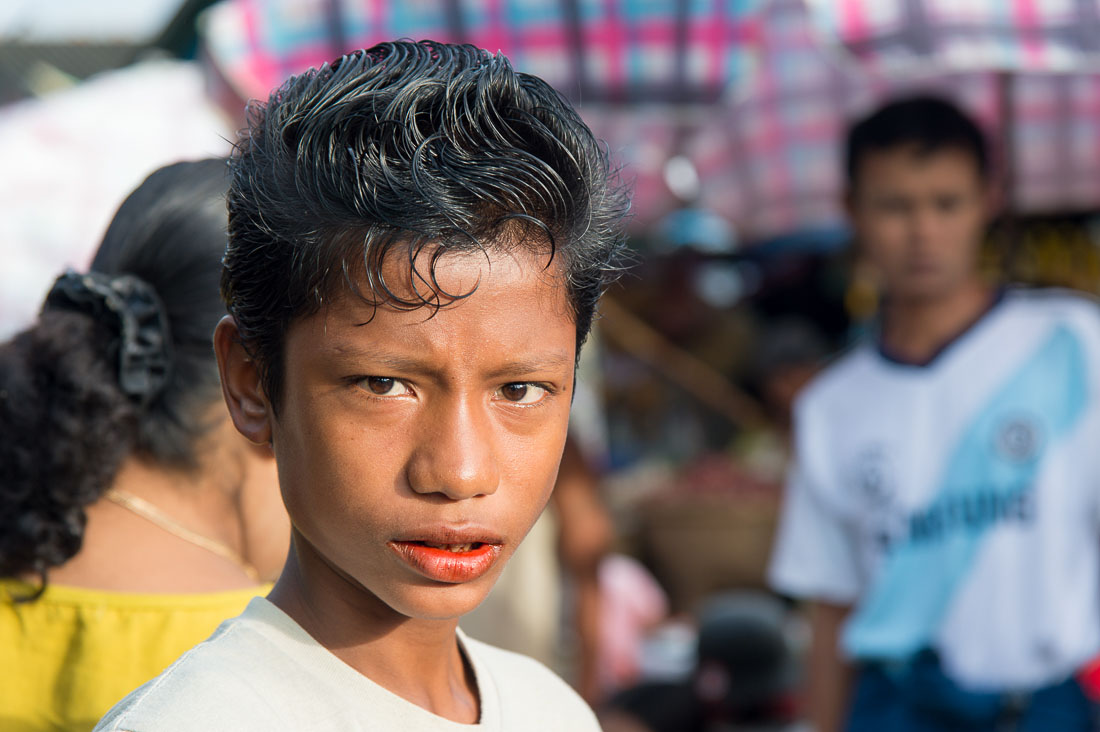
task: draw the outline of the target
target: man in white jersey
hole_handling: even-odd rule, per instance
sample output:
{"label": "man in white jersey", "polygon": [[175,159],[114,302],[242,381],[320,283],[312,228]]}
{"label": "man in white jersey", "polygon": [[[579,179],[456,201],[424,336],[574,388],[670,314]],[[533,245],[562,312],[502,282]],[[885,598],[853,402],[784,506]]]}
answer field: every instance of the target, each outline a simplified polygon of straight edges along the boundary
{"label": "man in white jersey", "polygon": [[1093,708],[1074,679],[1075,672],[1100,650],[1100,409],[1100,311],[1087,299],[1060,292],[998,291],[980,278],[976,261],[991,207],[986,145],[978,127],[949,103],[926,97],[891,103],[851,128],[848,140],[848,208],[859,247],[881,277],[884,295],[878,332],[837,361],[805,390],[795,411],[795,458],[769,575],[776,590],[810,601],[813,640],[810,656],[809,716],[817,730],[1093,730]]}

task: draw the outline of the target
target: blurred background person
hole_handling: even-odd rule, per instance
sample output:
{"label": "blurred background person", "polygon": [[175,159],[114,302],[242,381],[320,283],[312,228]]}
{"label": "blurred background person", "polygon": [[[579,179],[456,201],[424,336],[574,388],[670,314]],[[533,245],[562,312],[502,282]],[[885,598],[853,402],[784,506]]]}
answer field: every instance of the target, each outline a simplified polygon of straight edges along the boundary
{"label": "blurred background person", "polygon": [[880,320],[871,335],[815,379],[795,408],[795,461],[769,577],[779,591],[810,600],[809,717],[816,730],[1093,730],[1096,713],[1074,676],[1100,648],[1100,463],[1100,312],[1093,301],[1065,292],[995,288],[980,275],[977,259],[993,203],[987,144],[978,126],[950,103],[930,96],[893,101],[853,126],[847,138],[848,208],[860,252],[878,276],[883,294]]}
{"label": "blurred background person", "polygon": [[87,273],[68,272],[56,280],[34,325],[0,347],[0,649],[0,730],[88,730],[117,701],[209,635],[222,620],[236,615],[279,574],[288,547],[289,524],[280,500],[270,447],[248,444],[231,426],[221,396],[211,336],[225,310],[218,291],[225,237],[227,170],[223,159],[171,165],[152,174],[119,208]]}

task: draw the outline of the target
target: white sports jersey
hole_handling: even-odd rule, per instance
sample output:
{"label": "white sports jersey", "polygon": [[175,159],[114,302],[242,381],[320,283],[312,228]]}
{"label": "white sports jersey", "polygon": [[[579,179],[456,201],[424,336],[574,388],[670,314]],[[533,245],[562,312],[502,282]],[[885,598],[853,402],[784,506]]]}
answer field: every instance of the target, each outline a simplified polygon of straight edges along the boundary
{"label": "white sports jersey", "polygon": [[1100,311],[1094,302],[1063,292],[1010,291],[978,322],[926,366],[908,366],[888,359],[870,342],[850,352],[812,383],[796,405],[796,455],[770,570],[773,587],[789,595],[855,605],[841,642],[850,659],[903,659],[922,648],[938,649],[947,674],[973,689],[1029,689],[1064,679],[1100,650]]}

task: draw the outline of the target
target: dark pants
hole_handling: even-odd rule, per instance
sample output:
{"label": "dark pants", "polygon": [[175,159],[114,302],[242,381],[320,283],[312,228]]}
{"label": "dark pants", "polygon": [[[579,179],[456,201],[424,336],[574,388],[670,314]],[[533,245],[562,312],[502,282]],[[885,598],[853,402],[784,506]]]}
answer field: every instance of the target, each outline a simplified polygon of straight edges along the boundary
{"label": "dark pants", "polygon": [[1025,694],[974,693],[961,688],[944,675],[934,653],[925,652],[903,666],[868,664],[862,667],[858,675],[847,732],[1091,732],[1098,729],[1096,706],[1085,696],[1077,682],[1072,679]]}

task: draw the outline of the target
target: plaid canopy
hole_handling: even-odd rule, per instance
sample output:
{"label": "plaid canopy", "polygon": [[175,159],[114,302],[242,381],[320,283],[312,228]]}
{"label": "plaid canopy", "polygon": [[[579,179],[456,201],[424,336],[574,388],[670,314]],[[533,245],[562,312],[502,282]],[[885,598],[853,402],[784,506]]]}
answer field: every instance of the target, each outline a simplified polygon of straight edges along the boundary
{"label": "plaid canopy", "polygon": [[398,38],[464,42],[507,55],[517,69],[539,75],[576,101],[712,101],[748,68],[758,28],[757,11],[763,0],[420,0],[226,0],[205,14],[203,31],[210,56],[245,98],[263,98],[288,76],[337,57],[347,51]]}
{"label": "plaid canopy", "polygon": [[1080,71],[1088,67],[1099,70],[1097,54],[1100,50],[1100,0],[808,0],[815,22],[829,38],[839,41],[864,64],[903,69],[933,61],[956,70]]}
{"label": "plaid canopy", "polygon": [[712,210],[732,223],[743,241],[752,242],[809,230],[834,232],[842,226],[841,141],[849,121],[889,96],[927,90],[954,98],[981,122],[996,140],[1010,124],[1012,185],[1006,201],[1021,213],[1093,208],[1100,204],[1100,76],[1083,70],[1100,40],[1100,0],[573,0],[267,0],[228,0],[211,8],[203,21],[209,55],[244,97],[263,97],[285,77],[346,51],[397,36],[467,42],[509,55],[518,69],[541,75],[579,103],[582,115],[609,147],[635,191],[631,225],[636,233],[652,233],[660,221],[685,203],[670,190],[665,173],[668,160],[677,155],[691,160],[701,180],[698,198],[690,203]]}

